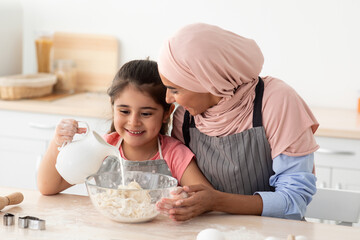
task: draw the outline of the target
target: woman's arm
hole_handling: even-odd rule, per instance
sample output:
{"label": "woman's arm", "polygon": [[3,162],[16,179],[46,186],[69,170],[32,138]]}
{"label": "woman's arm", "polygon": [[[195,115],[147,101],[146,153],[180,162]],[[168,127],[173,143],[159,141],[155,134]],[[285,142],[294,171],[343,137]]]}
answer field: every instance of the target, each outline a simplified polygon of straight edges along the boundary
{"label": "woman's arm", "polygon": [[275,192],[258,192],[253,195],[245,195],[225,193],[216,190],[204,185],[196,185],[184,186],[183,190],[189,194],[190,198],[177,200],[174,204],[175,207],[168,210],[171,219],[181,221],[186,220],[211,210],[225,212],[233,214],[258,215],[296,219],[302,219],[307,205],[311,200],[316,191],[316,184],[315,186],[316,177],[312,174],[313,164],[313,154],[300,157],[290,157],[285,155],[281,155],[273,160],[273,166],[275,173],[270,179],[270,184],[276,188]]}
{"label": "woman's arm", "polygon": [[300,220],[304,217],[307,205],[311,202],[313,196],[316,192],[316,176],[312,173],[314,164],[314,154],[312,153],[308,155],[295,157],[281,154],[273,159],[273,169],[275,173],[274,175],[270,177],[270,185],[276,188],[275,192],[256,192],[262,197],[264,205],[262,215],[265,216],[275,217]]}
{"label": "woman's arm", "polygon": [[[171,219],[179,221],[188,220],[201,214],[212,210],[238,214],[245,214],[260,215],[262,208],[262,201],[259,195],[250,196],[226,193],[215,190],[202,173],[193,159],[186,169],[182,177],[180,182],[183,188],[177,190],[175,197],[169,199],[165,198],[156,205],[161,212],[166,212]],[[183,198],[182,192],[188,193],[187,199]]]}
{"label": "woman's arm", "polygon": [[[204,185],[193,185],[189,186],[184,186],[183,190],[191,196],[189,198],[177,200],[173,205],[172,209],[168,207],[168,214],[171,219],[178,221],[184,221],[192,218],[209,211],[219,211],[233,214],[252,215],[261,215],[262,207],[262,198],[258,195],[247,195],[233,194],[221,192]],[[171,202],[164,202],[165,206],[167,204],[171,204]]]}
{"label": "woman's arm", "polygon": [[[275,173],[269,180],[271,186],[275,187],[275,192],[257,192],[252,196],[244,196],[238,195],[233,203],[230,202],[231,196],[218,197],[218,204],[222,204],[215,210],[238,214],[251,214],[290,219],[300,220],[304,217],[307,205],[311,202],[313,196],[316,192],[316,176],[312,173],[314,164],[314,154],[312,153],[307,155],[295,157],[281,154],[273,159],[273,169]],[[227,209],[226,206],[238,206],[231,209]],[[260,197],[261,203],[258,199],[256,200],[252,197]],[[241,206],[235,202],[242,201]],[[248,208],[248,212],[242,208]],[[248,201],[256,201],[251,203]]]}

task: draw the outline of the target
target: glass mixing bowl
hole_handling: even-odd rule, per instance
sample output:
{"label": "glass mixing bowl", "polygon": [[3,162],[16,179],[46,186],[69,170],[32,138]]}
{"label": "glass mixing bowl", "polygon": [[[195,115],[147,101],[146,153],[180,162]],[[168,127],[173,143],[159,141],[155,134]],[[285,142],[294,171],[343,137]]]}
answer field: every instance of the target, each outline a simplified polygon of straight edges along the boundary
{"label": "glass mixing bowl", "polygon": [[100,213],[114,221],[126,223],[133,223],[150,221],[156,217],[159,213],[156,208],[156,204],[162,197],[171,197],[170,192],[176,189],[178,183],[176,179],[170,176],[166,175],[147,172],[135,171],[125,171],[124,174],[125,181],[123,186],[121,172],[104,172],[87,177],[86,181],[85,181],[88,193],[94,205]]}

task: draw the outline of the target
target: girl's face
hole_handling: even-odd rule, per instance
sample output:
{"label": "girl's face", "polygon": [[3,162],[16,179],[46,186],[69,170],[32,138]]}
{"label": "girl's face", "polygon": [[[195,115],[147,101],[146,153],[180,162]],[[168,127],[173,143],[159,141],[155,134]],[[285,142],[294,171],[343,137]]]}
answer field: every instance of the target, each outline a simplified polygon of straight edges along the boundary
{"label": "girl's face", "polygon": [[218,97],[210,93],[199,93],[188,90],[174,84],[167,79],[162,75],[160,74],[162,82],[166,86],[167,90],[166,95],[166,103],[172,103],[176,102],[187,110],[190,114],[194,116],[200,114],[204,112],[209,108],[217,104],[221,99],[221,97]]}
{"label": "girl's face", "polygon": [[163,122],[165,123],[171,112],[165,114],[162,106],[156,103],[150,95],[140,91],[130,84],[123,90],[114,102],[114,125],[117,132],[123,139],[125,144],[127,144],[133,147],[139,147],[150,148],[157,144],[157,138]]}

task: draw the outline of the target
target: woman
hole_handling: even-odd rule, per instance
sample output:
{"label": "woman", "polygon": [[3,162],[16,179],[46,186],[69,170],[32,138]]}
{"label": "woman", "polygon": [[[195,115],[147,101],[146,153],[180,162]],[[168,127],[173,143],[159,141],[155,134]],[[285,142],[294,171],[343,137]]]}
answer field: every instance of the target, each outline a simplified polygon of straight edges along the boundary
{"label": "woman", "polygon": [[185,26],[166,42],[160,53],[158,64],[162,81],[167,88],[167,103],[177,102],[180,106],[174,114],[172,135],[189,146],[196,156],[198,166],[215,189],[200,185],[183,186],[183,190],[189,194],[189,198],[178,200],[164,199],[157,207],[167,212],[173,220],[186,220],[208,211],[220,211],[235,214],[249,214],[294,219],[302,219],[316,189],[316,178],[313,173],[314,165],[314,153],[318,148],[313,135],[318,127],[317,121],[304,101],[292,88],[280,80],[269,76],[259,77],[264,60],[261,52],[255,41],[243,37],[215,26],[200,23]]}

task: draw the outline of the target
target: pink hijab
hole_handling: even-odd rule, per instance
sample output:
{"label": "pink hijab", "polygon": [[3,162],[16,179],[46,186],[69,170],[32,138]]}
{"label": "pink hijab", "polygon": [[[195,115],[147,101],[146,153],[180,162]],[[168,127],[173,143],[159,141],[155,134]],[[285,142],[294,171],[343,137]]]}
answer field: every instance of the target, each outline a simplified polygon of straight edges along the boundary
{"label": "pink hijab", "polygon": [[[212,25],[199,23],[185,26],[166,42],[161,51],[158,62],[159,72],[170,81],[179,86],[190,91],[202,93],[209,92],[217,96],[224,97],[217,105],[198,115],[194,116],[197,129],[210,136],[225,136],[241,132],[252,127],[252,121],[253,101],[255,97],[255,89],[264,61],[262,53],[255,41],[241,36]],[[269,77],[264,77],[265,87],[262,107],[264,128],[271,147],[273,158],[283,152],[287,154],[296,156],[311,153],[318,148],[313,136],[318,126],[317,121],[306,104],[296,93],[293,89],[280,80]]]}

